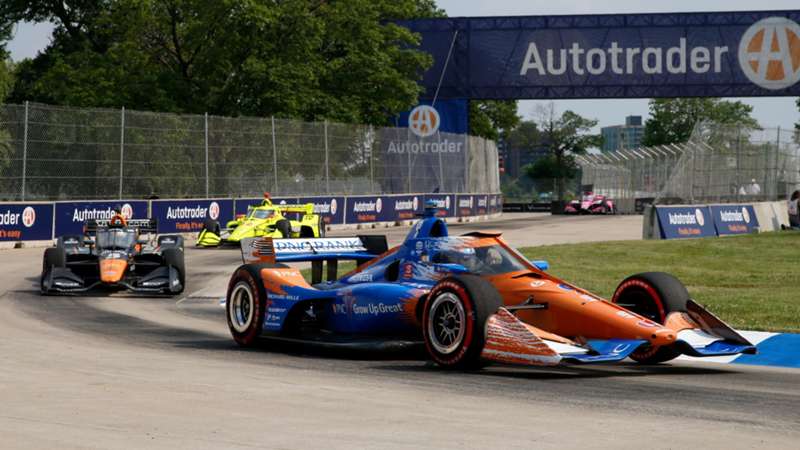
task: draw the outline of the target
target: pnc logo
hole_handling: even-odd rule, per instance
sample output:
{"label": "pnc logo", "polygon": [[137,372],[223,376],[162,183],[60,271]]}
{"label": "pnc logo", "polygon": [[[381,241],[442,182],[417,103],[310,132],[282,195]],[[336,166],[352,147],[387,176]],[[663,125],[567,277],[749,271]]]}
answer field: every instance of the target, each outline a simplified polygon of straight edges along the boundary
{"label": "pnc logo", "polygon": [[414,134],[420,137],[427,137],[432,135],[438,131],[440,124],[440,117],[438,112],[433,107],[426,105],[419,105],[412,110],[409,116],[409,128]]}
{"label": "pnc logo", "polygon": [[741,68],[750,81],[763,88],[771,90],[783,89],[791,86],[800,81],[800,25],[786,17],[769,17],[756,22],[745,32],[739,45],[739,60]]}
{"label": "pnc logo", "polygon": [[211,202],[209,206],[209,211],[208,213],[210,218],[214,220],[217,220],[219,216],[220,212],[220,207],[218,203],[216,202]]}
{"label": "pnc logo", "polygon": [[34,225],[36,218],[36,213],[34,208],[29,206],[24,209],[22,215],[22,222],[25,227],[29,228]]}

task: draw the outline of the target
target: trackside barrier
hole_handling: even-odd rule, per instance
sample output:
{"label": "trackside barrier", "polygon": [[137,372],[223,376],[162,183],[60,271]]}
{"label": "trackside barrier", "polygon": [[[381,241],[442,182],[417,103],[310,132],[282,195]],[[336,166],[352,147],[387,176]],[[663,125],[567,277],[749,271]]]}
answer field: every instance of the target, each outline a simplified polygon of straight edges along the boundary
{"label": "trackside barrier", "polygon": [[644,207],[643,239],[663,239],[692,238],[744,234],[756,232],[781,230],[781,224],[788,224],[788,215],[786,203],[778,201],[741,204],[684,205],[658,205]]}
{"label": "trackside barrier", "polygon": [[[127,218],[156,218],[159,233],[196,233],[208,218],[224,223],[247,211],[248,206],[260,204],[264,198],[246,198],[240,199],[218,198],[213,199],[113,200],[54,202],[18,202],[0,203],[0,242],[45,241],[64,234],[81,234],[85,220],[93,219],[108,219],[113,213],[113,208],[119,205]],[[498,194],[419,193],[396,195],[291,197],[272,197],[273,202],[279,204],[296,204],[313,203],[315,213],[320,214],[327,225],[366,224],[382,222],[397,222],[413,220],[422,213],[427,201],[432,201],[440,210],[439,216],[455,218],[490,215],[502,212],[502,196]]]}

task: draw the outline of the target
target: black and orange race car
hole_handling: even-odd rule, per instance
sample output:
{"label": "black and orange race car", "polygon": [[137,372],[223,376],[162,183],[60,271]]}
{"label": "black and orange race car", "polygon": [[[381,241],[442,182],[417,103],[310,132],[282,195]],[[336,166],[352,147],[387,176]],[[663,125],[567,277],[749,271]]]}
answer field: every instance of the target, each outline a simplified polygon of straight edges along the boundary
{"label": "black and orange race car", "polygon": [[67,235],[57,238],[56,247],[45,249],[41,278],[41,292],[46,295],[80,293],[96,288],[104,288],[112,290],[126,290],[139,293],[177,295],[184,290],[185,272],[183,238],[178,235],[156,235],[156,219],[129,220],[116,216],[108,220],[86,222],[83,235]]}

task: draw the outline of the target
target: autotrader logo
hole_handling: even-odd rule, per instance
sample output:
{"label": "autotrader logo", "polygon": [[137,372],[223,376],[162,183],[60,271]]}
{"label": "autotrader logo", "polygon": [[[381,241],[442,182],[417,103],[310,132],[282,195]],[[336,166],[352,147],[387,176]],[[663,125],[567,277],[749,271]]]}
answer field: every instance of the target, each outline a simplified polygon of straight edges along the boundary
{"label": "autotrader logo", "polygon": [[219,216],[220,211],[220,207],[218,203],[216,202],[211,202],[209,206],[209,217],[213,220],[217,220]]}
{"label": "autotrader logo", "polygon": [[29,206],[24,209],[22,215],[22,222],[25,227],[29,228],[34,225],[36,218],[36,213],[34,208]]}
{"label": "autotrader logo", "polygon": [[700,209],[696,209],[695,211],[695,215],[697,222],[701,227],[704,226],[705,220],[704,216],[701,210]]}
{"label": "autotrader logo", "polygon": [[131,219],[133,216],[133,210],[132,206],[128,203],[125,203],[121,208],[121,215],[127,219]]}
{"label": "autotrader logo", "polygon": [[739,60],[741,68],[750,81],[763,88],[773,90],[783,89],[791,86],[800,81],[800,25],[786,17],[770,17],[761,20],[752,25],[744,34],[739,45]]}
{"label": "autotrader logo", "polygon": [[426,105],[419,105],[412,110],[409,116],[409,129],[416,135],[424,138],[432,135],[438,131],[440,123],[440,117],[438,112],[433,107]]}

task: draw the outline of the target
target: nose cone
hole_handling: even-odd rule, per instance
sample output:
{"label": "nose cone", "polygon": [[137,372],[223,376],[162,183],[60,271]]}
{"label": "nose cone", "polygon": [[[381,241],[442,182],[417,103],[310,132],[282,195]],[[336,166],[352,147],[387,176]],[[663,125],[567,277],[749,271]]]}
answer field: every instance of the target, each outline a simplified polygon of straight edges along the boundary
{"label": "nose cone", "polygon": [[652,332],[650,336],[650,341],[651,345],[656,346],[660,346],[669,345],[675,342],[677,334],[673,330],[666,328],[661,328]]}
{"label": "nose cone", "polygon": [[123,278],[127,265],[127,261],[123,259],[104,259],[100,261],[100,278],[103,283],[117,283]]}

